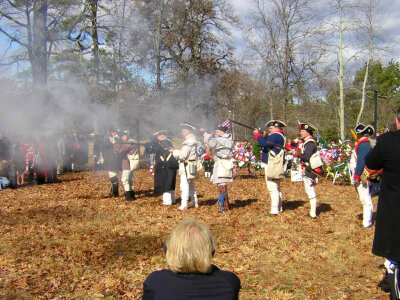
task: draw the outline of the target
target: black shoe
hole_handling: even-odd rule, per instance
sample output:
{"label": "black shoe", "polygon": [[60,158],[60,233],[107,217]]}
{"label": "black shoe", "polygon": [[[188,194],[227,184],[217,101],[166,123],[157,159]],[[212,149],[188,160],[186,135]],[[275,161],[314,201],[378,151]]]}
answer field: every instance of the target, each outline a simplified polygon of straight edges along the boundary
{"label": "black shoe", "polygon": [[125,194],[125,200],[128,201],[132,201],[133,199],[130,191],[126,191]]}
{"label": "black shoe", "polygon": [[133,189],[131,192],[130,190],[131,198],[132,200],[136,200],[135,193]]}

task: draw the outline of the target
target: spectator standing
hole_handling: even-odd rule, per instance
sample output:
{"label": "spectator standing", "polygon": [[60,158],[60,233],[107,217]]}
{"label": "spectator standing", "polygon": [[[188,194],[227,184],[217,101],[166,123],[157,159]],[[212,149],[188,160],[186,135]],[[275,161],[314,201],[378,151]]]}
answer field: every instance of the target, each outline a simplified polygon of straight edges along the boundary
{"label": "spectator standing", "polygon": [[400,161],[400,108],[397,112],[395,121],[397,130],[388,132],[379,137],[375,146],[366,157],[366,165],[369,169],[376,170],[383,168],[382,179],[378,202],[376,222],[372,251],[373,254],[386,258],[385,266],[388,272],[388,277],[391,293],[391,300],[400,299],[399,283],[400,279],[399,274],[400,252]]}

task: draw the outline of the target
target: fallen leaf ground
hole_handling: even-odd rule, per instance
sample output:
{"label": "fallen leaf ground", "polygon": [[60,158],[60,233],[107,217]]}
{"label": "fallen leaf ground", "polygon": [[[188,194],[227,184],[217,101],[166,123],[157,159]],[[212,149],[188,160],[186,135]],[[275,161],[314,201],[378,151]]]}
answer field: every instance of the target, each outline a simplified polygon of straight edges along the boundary
{"label": "fallen leaf ground", "polygon": [[320,213],[317,221],[306,217],[309,207],[302,183],[285,180],[281,184],[284,200],[284,211],[279,217],[266,217],[269,207],[269,198],[263,177],[254,178],[240,173],[229,187],[230,198],[234,207],[230,212],[220,213],[216,203],[216,188],[205,178],[198,179],[195,183],[201,207],[181,212],[177,209],[180,203],[169,207],[161,206],[161,198],[152,196],[152,178],[144,168],[135,173],[135,187],[138,199],[132,202],[125,202],[123,197],[107,198],[109,183],[106,172],[81,172],[62,175],[60,183],[25,187],[14,190],[7,189],[0,192],[0,299],[137,299],[141,297],[143,281],[152,271],[166,267],[162,248],[167,235],[178,222],[187,217],[193,217],[206,223],[216,236],[217,248],[214,263],[222,269],[229,270],[237,274],[242,282],[241,299],[390,299],[377,285],[383,273],[383,259],[372,255],[371,250],[374,228],[362,229],[360,220],[362,208],[353,186],[334,185],[327,180],[316,186]]}

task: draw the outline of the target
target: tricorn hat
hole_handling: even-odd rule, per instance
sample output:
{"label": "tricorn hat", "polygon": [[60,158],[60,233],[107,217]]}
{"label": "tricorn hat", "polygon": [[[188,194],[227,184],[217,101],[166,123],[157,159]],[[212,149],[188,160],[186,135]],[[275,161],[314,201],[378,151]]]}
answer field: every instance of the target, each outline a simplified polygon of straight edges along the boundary
{"label": "tricorn hat", "polygon": [[160,130],[155,132],[154,131],[153,136],[157,137],[156,136],[164,135],[167,136],[169,132],[168,130]]}
{"label": "tricorn hat", "polygon": [[286,124],[283,122],[279,120],[271,120],[265,124],[265,127],[269,127],[272,126],[281,128],[286,127]]}
{"label": "tricorn hat", "polygon": [[196,130],[196,127],[193,125],[187,122],[182,122],[181,125],[182,129],[186,129],[192,131]]}
{"label": "tricorn hat", "polygon": [[129,136],[129,130],[124,130],[120,131],[120,133],[121,136],[127,135],[125,136]]}
{"label": "tricorn hat", "polygon": [[218,130],[222,131],[226,133],[228,131],[228,127],[227,126],[223,126],[219,125],[216,127],[216,130]]}
{"label": "tricorn hat", "polygon": [[301,130],[305,130],[309,132],[310,134],[314,131],[317,131],[317,128],[313,125],[310,123],[300,123],[299,125],[299,129]]}
{"label": "tricorn hat", "polygon": [[361,123],[359,123],[354,129],[355,133],[364,135],[368,134],[369,135],[373,135],[375,131],[373,127],[371,125],[367,125],[367,126]]}

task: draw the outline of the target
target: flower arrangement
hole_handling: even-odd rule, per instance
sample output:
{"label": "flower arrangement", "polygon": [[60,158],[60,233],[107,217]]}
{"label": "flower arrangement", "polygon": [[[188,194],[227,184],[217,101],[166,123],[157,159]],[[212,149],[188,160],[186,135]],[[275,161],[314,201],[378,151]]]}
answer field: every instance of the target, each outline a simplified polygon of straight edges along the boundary
{"label": "flower arrangement", "polygon": [[323,168],[326,173],[331,176],[335,176],[335,173],[343,178],[349,177],[349,168],[347,167],[350,160],[352,150],[352,146],[350,142],[346,142],[342,144],[337,148],[333,149],[321,149],[319,153],[321,158],[323,162]]}
{"label": "flower arrangement", "polygon": [[[257,170],[261,170],[261,164],[260,155],[261,147],[257,144],[259,150],[254,151],[252,146],[250,144],[244,143],[236,143],[234,146],[233,152],[234,168],[235,170],[239,168],[245,168]],[[259,154],[258,159],[255,154]],[[255,146],[254,149],[258,149]]]}

